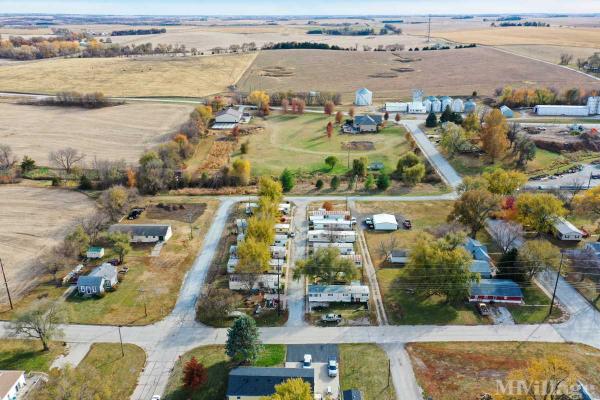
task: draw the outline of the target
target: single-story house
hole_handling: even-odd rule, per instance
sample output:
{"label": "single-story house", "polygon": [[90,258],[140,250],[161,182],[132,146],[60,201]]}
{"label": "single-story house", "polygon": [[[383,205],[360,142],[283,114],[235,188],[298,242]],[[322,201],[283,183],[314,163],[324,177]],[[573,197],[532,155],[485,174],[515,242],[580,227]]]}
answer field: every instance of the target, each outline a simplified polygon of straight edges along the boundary
{"label": "single-story house", "polygon": [[103,257],[104,257],[105,251],[103,247],[96,247],[92,246],[87,249],[86,256],[89,259],[99,259]]}
{"label": "single-story house", "polygon": [[311,243],[313,248],[315,251],[321,248],[328,248],[333,247],[339,250],[341,255],[355,255],[354,248],[354,243],[336,243],[328,242],[330,243],[320,242],[315,242]]}
{"label": "single-story house", "polygon": [[514,281],[506,279],[481,279],[479,283],[473,283],[471,287],[469,301],[472,302],[491,302],[511,304],[523,304],[523,294],[519,285]]}
{"label": "single-story house", "polygon": [[224,123],[231,123],[236,124],[241,121],[243,116],[243,112],[232,108],[227,108],[216,113],[214,122],[217,124]]}
{"label": "single-story house", "polygon": [[78,277],[77,284],[77,289],[80,294],[88,296],[95,295],[99,295],[115,287],[118,283],[118,273],[116,267],[109,263],[104,263],[100,266],[95,268],[89,275]]}
{"label": "single-story house", "polygon": [[398,249],[396,250],[392,250],[388,256],[388,261],[393,264],[405,265],[408,261],[409,257],[409,251],[407,250]]}
{"label": "single-story house", "polygon": [[363,396],[361,391],[357,389],[349,389],[351,390],[347,390],[343,391],[342,396],[342,400],[363,400]]}
{"label": "single-story house", "polygon": [[276,246],[286,246],[289,239],[289,238],[287,235],[283,234],[276,234],[275,236],[274,243],[271,245]]}
{"label": "single-story house", "polygon": [[268,273],[252,276],[241,274],[230,273],[228,276],[230,290],[239,290],[262,289],[269,289],[273,290],[277,289],[279,283],[283,283],[284,279],[280,277],[277,273]]}
{"label": "single-story house", "polygon": [[16,400],[19,392],[21,391],[26,384],[25,375],[25,371],[9,370],[0,370],[0,400]]}
{"label": "single-story house", "polygon": [[114,224],[109,229],[109,233],[118,232],[129,234],[131,243],[143,243],[166,242],[172,237],[172,230],[170,225],[158,224]]}
{"label": "single-story house", "polygon": [[329,211],[322,209],[317,210],[309,212],[309,220],[312,221],[319,219],[348,219],[350,216],[350,212],[343,210],[333,210]]}
{"label": "single-story house", "polygon": [[283,234],[290,232],[290,224],[280,223],[276,224],[275,224],[274,228],[276,233]]}
{"label": "single-story house", "polygon": [[315,370],[312,368],[274,368],[252,367],[238,367],[230,371],[229,376],[226,396],[228,400],[257,400],[274,394],[276,385],[280,384],[290,379],[298,378],[310,384],[312,392],[314,391],[315,383]]}
{"label": "single-story house", "polygon": [[374,230],[389,231],[398,230],[398,223],[395,216],[390,214],[377,214],[372,217],[373,226]]}
{"label": "single-story house", "polygon": [[583,232],[578,229],[571,223],[565,219],[561,217],[555,219],[553,226],[553,230],[555,235],[559,240],[568,241],[579,241],[583,239]]}
{"label": "single-story house", "polygon": [[361,133],[366,132],[378,132],[383,123],[383,119],[381,115],[368,114],[366,115],[356,116],[353,121],[353,128]]}
{"label": "single-story house", "polygon": [[344,230],[348,231],[353,230],[354,226],[357,223],[354,221],[343,219],[317,219],[310,222],[311,228],[315,230]]}
{"label": "single-story house", "polygon": [[326,303],[335,302],[358,303],[367,303],[369,299],[369,287],[365,285],[319,285],[313,284],[308,286],[308,299],[310,303]]}
{"label": "single-story house", "polygon": [[342,231],[328,230],[312,230],[307,232],[308,242],[324,242],[347,243],[354,243],[356,240],[356,232],[351,230]]}

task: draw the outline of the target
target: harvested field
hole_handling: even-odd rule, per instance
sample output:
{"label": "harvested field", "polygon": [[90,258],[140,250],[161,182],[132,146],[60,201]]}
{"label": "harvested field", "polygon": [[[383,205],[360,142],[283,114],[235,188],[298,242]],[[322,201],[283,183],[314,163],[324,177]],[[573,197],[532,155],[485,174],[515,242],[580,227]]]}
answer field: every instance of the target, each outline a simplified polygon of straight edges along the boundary
{"label": "harvested field", "polygon": [[[360,87],[369,87],[377,100],[409,98],[413,88],[423,88],[426,94],[437,95],[469,95],[476,90],[481,95],[492,95],[496,88],[504,85],[525,86],[549,86],[558,88],[577,87],[600,87],[599,82],[573,71],[489,48],[464,49],[422,52],[417,55],[422,61],[401,63],[402,67],[415,70],[399,73],[397,78],[380,77],[376,75],[399,67],[398,54],[404,54],[408,57],[416,57],[410,52],[397,53],[381,52],[354,52],[311,50],[285,50],[263,51],[237,84],[243,91],[259,87],[272,91],[338,91],[343,93],[345,102],[352,101],[354,91]],[[294,77],[266,77],[261,73],[266,67],[278,66],[295,72]]]}
{"label": "harvested field", "polygon": [[123,159],[128,162],[136,163],[142,152],[168,139],[188,117],[193,107],[183,105],[148,103],[137,103],[91,110],[87,109],[21,105],[0,103],[0,143],[10,145],[19,159],[26,155],[32,157],[38,164],[47,165],[49,152],[68,146],[76,148],[85,154],[88,163],[94,158],[116,160]]}
{"label": "harvested field", "polygon": [[573,56],[573,60],[571,62],[571,66],[576,67],[577,58],[587,59],[595,53],[600,51],[600,46],[595,48],[589,47],[559,46],[558,45],[505,45],[501,46],[495,46],[501,49],[521,55],[538,59],[549,62],[559,64],[561,54],[569,54]]}
{"label": "harvested field", "polygon": [[[94,203],[81,193],[59,189],[49,189],[10,185],[0,185],[0,256],[4,264],[13,300],[19,297],[29,288],[35,284],[35,280],[41,273],[40,268],[34,268],[34,260],[52,247],[60,242],[74,224],[83,217],[93,212],[94,208]],[[3,290],[0,294],[0,303],[6,304],[6,295]]]}
{"label": "harvested field", "polygon": [[557,45],[573,47],[597,47],[600,42],[600,29],[546,27],[542,28],[532,27],[513,27],[495,28],[489,27],[489,28],[477,30],[466,30],[451,32],[443,32],[440,37],[451,41],[463,43],[474,43],[493,46],[501,45],[522,44]]}
{"label": "harvested field", "polygon": [[256,53],[197,57],[179,57],[161,56],[130,58],[86,58],[52,59],[26,64],[10,64],[0,66],[0,91],[51,93],[70,90],[86,93],[98,91],[111,96],[181,96],[198,97],[222,92],[237,81],[256,57]]}

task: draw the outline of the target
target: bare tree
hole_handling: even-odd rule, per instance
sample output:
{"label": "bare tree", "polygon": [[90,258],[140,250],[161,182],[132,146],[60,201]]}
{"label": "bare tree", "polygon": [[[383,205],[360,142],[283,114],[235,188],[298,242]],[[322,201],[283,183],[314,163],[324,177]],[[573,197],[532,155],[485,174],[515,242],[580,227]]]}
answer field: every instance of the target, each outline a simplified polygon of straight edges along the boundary
{"label": "bare tree", "polygon": [[387,259],[394,249],[396,249],[397,245],[397,239],[395,236],[391,236],[388,241],[381,240],[380,243],[379,252],[381,257],[385,259]]}
{"label": "bare tree", "polygon": [[73,148],[70,147],[51,152],[49,156],[50,161],[57,167],[65,170],[68,175],[72,172],[73,167],[77,165],[85,156],[84,154]]}
{"label": "bare tree", "polygon": [[39,339],[42,343],[44,351],[48,351],[50,340],[63,336],[63,332],[58,325],[63,321],[63,315],[56,302],[43,301],[35,304],[25,311],[17,315],[15,319],[11,324],[12,332],[13,336],[23,335],[32,338]]}
{"label": "bare tree", "polygon": [[16,158],[13,154],[11,147],[8,145],[0,144],[0,170],[8,170],[14,166],[16,162]]}
{"label": "bare tree", "polygon": [[515,247],[523,237],[523,229],[521,225],[513,222],[507,222],[499,220],[488,223],[488,231],[492,237],[501,249],[504,254],[508,253],[511,249]]}
{"label": "bare tree", "polygon": [[90,242],[94,243],[97,241],[99,233],[100,233],[109,221],[109,217],[104,211],[98,210],[93,214],[82,219],[81,219],[80,223],[86,233],[90,238]]}

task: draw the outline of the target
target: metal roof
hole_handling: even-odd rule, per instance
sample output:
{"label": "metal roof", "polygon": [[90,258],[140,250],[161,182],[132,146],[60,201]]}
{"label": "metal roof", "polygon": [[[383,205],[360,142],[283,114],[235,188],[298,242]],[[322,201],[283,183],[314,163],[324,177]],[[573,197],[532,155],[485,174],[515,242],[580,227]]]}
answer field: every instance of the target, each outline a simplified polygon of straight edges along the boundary
{"label": "metal roof", "polygon": [[470,266],[470,271],[474,273],[478,273],[480,274],[482,278],[486,278],[491,277],[491,269],[490,265],[487,261],[483,260],[473,260]]}
{"label": "metal roof", "polygon": [[512,280],[502,279],[481,279],[479,283],[473,283],[471,287],[471,296],[485,296],[508,297],[523,297],[522,291],[519,285]]}
{"label": "metal roof", "polygon": [[365,89],[364,87],[356,91],[356,94],[371,94],[372,92],[366,88]]}
{"label": "metal roof", "polygon": [[577,233],[582,235],[583,233],[571,223],[565,219],[561,217],[560,217],[555,220],[554,224],[554,228],[559,232],[562,234],[566,234]]}
{"label": "metal roof", "polygon": [[316,294],[319,293],[365,293],[369,294],[369,287],[365,285],[318,285],[314,284],[308,286],[308,293]]}
{"label": "metal roof", "polygon": [[229,115],[233,116],[237,118],[241,118],[244,112],[236,110],[232,108],[227,108],[227,109],[217,112],[215,116],[216,117],[224,115]]}
{"label": "metal roof", "polygon": [[386,223],[395,224],[397,225],[398,223],[395,216],[390,214],[377,214],[373,215],[373,224],[377,224]]}
{"label": "metal roof", "polygon": [[238,396],[242,397],[249,396],[268,396],[275,393],[275,385],[282,383],[289,379],[295,378],[299,378],[307,382],[314,388],[314,369],[310,368],[306,369],[302,368],[271,368],[249,367],[239,367],[230,371],[229,375],[227,391],[227,396]]}
{"label": "metal roof", "polygon": [[134,236],[165,236],[170,228],[170,225],[156,224],[116,224],[109,227],[109,232],[119,232],[126,233],[130,234]]}
{"label": "metal roof", "polygon": [[361,400],[363,399],[362,392],[356,389],[349,389],[351,390],[347,390],[343,391],[343,395],[342,400]]}

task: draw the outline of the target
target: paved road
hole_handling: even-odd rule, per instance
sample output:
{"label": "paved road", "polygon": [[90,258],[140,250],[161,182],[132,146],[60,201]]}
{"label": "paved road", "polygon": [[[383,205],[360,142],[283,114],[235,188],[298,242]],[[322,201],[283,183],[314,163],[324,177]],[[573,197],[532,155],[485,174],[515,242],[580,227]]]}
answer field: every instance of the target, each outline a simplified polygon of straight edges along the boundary
{"label": "paved road", "polygon": [[454,169],[430,141],[425,134],[418,126],[423,122],[419,120],[406,120],[401,123],[406,127],[413,137],[419,147],[430,163],[446,183],[455,190],[462,182],[462,179]]}
{"label": "paved road", "polygon": [[292,255],[289,261],[287,279],[287,304],[289,315],[285,326],[294,327],[299,327],[308,325],[304,318],[305,310],[305,279],[293,280],[293,271],[296,262],[305,258],[307,242],[307,233],[308,229],[307,214],[307,210],[308,202],[302,200],[294,201],[295,209],[293,223],[293,230],[296,235],[291,245],[292,249]]}

